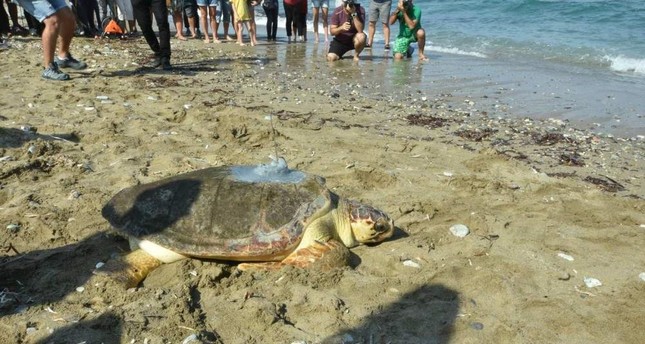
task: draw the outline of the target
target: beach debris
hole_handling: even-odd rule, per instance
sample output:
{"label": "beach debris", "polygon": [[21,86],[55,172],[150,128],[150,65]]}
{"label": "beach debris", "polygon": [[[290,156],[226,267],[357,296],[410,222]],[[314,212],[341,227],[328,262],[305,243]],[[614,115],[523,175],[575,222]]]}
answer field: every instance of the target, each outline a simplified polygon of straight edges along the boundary
{"label": "beach debris", "polygon": [[37,330],[37,328],[33,327],[27,327],[26,330],[26,335],[30,335],[36,332]]}
{"label": "beach debris", "polygon": [[568,281],[571,277],[571,275],[567,272],[563,272],[559,274],[558,279],[559,280],[564,281]]}
{"label": "beach debris", "polygon": [[601,176],[605,178],[605,179],[598,178],[590,176],[588,176],[582,180],[593,184],[599,187],[602,191],[613,192],[624,191],[625,187],[621,184],[615,180],[606,176]]}
{"label": "beach debris", "polygon": [[27,150],[28,154],[32,155],[36,153],[37,151],[37,149],[35,145],[30,145]]}
{"label": "beach debris", "polygon": [[567,152],[560,155],[559,159],[561,163],[570,166],[576,166],[578,167],[585,166],[585,164],[582,158],[578,153],[573,152],[571,153]]}
{"label": "beach debris", "polygon": [[461,224],[454,224],[456,225],[451,226],[449,230],[454,236],[458,237],[463,238],[469,234],[470,232],[469,228],[465,225]]}
{"label": "beach debris", "polygon": [[406,119],[410,125],[423,126],[432,129],[443,127],[449,121],[443,118],[432,116],[427,116],[419,114],[415,114],[411,115],[407,115]]}
{"label": "beach debris", "polygon": [[7,229],[11,231],[16,232],[20,230],[21,228],[22,227],[18,224],[10,224],[6,226],[6,230]]}
{"label": "beach debris", "polygon": [[569,261],[574,261],[574,258],[572,256],[562,252],[560,252],[557,254],[558,256],[559,257]]}
{"label": "beach debris", "polygon": [[12,161],[14,160],[13,157],[9,156],[4,156],[0,158],[0,162]]}
{"label": "beach debris", "polygon": [[456,131],[455,134],[460,137],[472,141],[479,142],[486,138],[487,138],[497,132],[497,129],[487,128],[482,129],[477,129],[471,130],[465,129]]}
{"label": "beach debris", "polygon": [[80,192],[76,190],[72,190],[68,196],[68,199],[71,200],[77,199],[79,198],[81,194]]}
{"label": "beach debris", "polygon": [[79,287],[78,288],[77,286],[76,291],[80,293],[84,292],[85,288],[82,286]]}
{"label": "beach debris", "polygon": [[645,282],[645,272],[643,272],[639,274],[639,278],[643,281]]}
{"label": "beach debris", "polygon": [[95,266],[96,269],[98,269],[102,268],[105,264],[104,262],[98,262]]}
{"label": "beach debris", "polygon": [[592,288],[602,286],[602,285],[601,281],[595,278],[589,277],[584,277],[584,282],[587,287],[588,288]]}
{"label": "beach debris", "polygon": [[182,341],[182,344],[187,344],[191,342],[199,340],[196,334],[191,334]]}
{"label": "beach debris", "polygon": [[443,176],[450,177],[454,176],[453,175],[453,173],[448,171],[444,171],[443,174]]}
{"label": "beach debris", "polygon": [[409,267],[416,268],[420,268],[421,266],[417,262],[408,259],[403,261],[403,265]]}
{"label": "beach debris", "polygon": [[109,97],[104,95],[103,95],[96,96],[96,99],[99,100],[108,100],[109,98]]}
{"label": "beach debris", "polygon": [[470,325],[471,328],[475,330],[483,330],[484,326],[481,322],[472,322]]}

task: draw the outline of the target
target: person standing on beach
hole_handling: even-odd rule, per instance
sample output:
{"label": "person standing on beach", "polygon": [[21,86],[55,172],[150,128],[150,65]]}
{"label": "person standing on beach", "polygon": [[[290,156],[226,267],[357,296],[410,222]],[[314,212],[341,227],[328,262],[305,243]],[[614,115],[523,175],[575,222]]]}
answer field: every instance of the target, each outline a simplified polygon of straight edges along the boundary
{"label": "person standing on beach", "polygon": [[367,48],[371,48],[373,44],[373,40],[375,33],[376,22],[380,19],[382,23],[383,27],[383,31],[385,43],[385,51],[390,49],[389,43],[390,37],[390,33],[389,20],[392,2],[392,0],[370,0],[370,3],[368,11],[369,18],[368,31],[368,41],[366,45]]}
{"label": "person standing on beach", "polygon": [[399,33],[395,41],[393,51],[395,59],[400,60],[405,56],[410,58],[414,49],[409,44],[417,41],[419,50],[419,60],[423,61],[428,59],[424,56],[425,38],[425,32],[420,23],[421,17],[421,10],[413,4],[413,0],[399,0],[396,10],[390,15],[390,25],[392,25],[398,20],[400,24]]}
{"label": "person standing on beach", "polygon": [[[220,0],[220,21],[223,25],[224,34],[224,38],[228,41],[232,41],[233,39],[229,34],[229,25],[231,21],[231,17],[232,11],[231,3],[227,0]],[[235,31],[235,24],[234,29]]]}
{"label": "person standing on beach", "polygon": [[[134,15],[141,28],[143,34],[149,46],[154,54],[153,59],[144,66],[148,68],[156,68],[160,66],[165,70],[171,70],[170,58],[171,54],[170,41],[170,32],[168,18],[168,9],[166,4],[166,0],[132,0],[132,4],[134,9]],[[152,28],[152,18],[153,14],[158,25],[159,33],[159,40]]]}
{"label": "person standing on beach", "polygon": [[216,19],[217,7],[217,0],[197,0],[197,4],[199,8],[200,17],[200,21],[202,29],[202,33],[204,34],[204,43],[210,43],[211,41],[209,35],[209,25],[213,34],[213,39],[211,40],[215,43],[221,43],[217,36],[218,28],[218,23]]}
{"label": "person standing on beach", "polygon": [[[37,20],[45,24],[42,35],[43,63],[44,69],[41,76],[45,79],[54,80],[69,80],[70,76],[66,73],[60,71],[59,67],[64,68],[71,68],[77,70],[85,69],[87,64],[74,58],[71,54],[69,50],[74,33],[76,24],[75,16],[65,0],[17,0],[18,4],[26,11],[33,15]],[[58,37],[60,41],[58,55],[54,58]]]}
{"label": "person standing on beach", "polygon": [[266,28],[267,32],[267,41],[276,41],[277,30],[278,24],[278,15],[279,7],[278,0],[262,0],[262,6],[264,11],[267,18]]}
{"label": "person standing on beach", "polygon": [[360,60],[359,55],[365,47],[366,41],[366,36],[363,31],[364,27],[365,13],[363,8],[353,0],[343,0],[343,4],[335,9],[331,18],[330,34],[334,37],[330,44],[327,59],[329,62],[341,59],[344,54],[351,50],[354,50],[354,61]]}
{"label": "person standing on beach", "polygon": [[249,34],[251,46],[255,46],[257,44],[254,26],[255,25],[251,25],[252,17],[250,11],[254,9],[248,4],[250,3],[246,0],[231,0],[232,9],[233,9],[235,25],[236,25],[237,43],[241,46],[247,45],[243,41],[243,28],[246,27],[246,29]]}
{"label": "person standing on beach", "polygon": [[294,37],[293,42],[295,42],[298,35],[303,33],[297,32],[298,28],[295,24],[297,23],[300,14],[299,7],[300,0],[284,0],[283,4],[286,20],[286,31],[287,35],[288,43],[292,42],[292,32]]}
{"label": "person standing on beach", "polygon": [[319,41],[318,29],[318,25],[319,17],[322,17],[322,22],[324,34],[324,41],[328,43],[328,16],[329,0],[312,0],[313,21],[314,35],[314,43]]}

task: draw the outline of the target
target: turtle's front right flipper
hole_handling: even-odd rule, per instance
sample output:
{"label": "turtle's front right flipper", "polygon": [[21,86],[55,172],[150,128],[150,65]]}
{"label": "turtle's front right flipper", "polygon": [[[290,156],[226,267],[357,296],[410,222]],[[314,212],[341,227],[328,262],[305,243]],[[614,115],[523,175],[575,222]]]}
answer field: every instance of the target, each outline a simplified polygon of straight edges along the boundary
{"label": "turtle's front right flipper", "polygon": [[243,271],[252,270],[276,270],[286,265],[289,265],[301,268],[311,268],[323,271],[328,271],[338,267],[348,266],[350,257],[349,249],[341,243],[335,240],[330,240],[326,242],[315,241],[312,245],[298,250],[292,253],[283,260],[279,262],[253,263],[243,263],[238,265],[238,269]]}

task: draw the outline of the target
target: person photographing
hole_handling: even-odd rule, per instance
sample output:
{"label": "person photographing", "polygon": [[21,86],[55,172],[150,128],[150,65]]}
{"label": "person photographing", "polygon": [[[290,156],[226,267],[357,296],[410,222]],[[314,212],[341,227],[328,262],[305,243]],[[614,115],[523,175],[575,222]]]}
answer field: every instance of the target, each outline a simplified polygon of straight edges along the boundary
{"label": "person photographing", "polygon": [[366,43],[366,36],[363,31],[365,19],[365,12],[363,8],[353,0],[343,0],[343,3],[334,10],[331,19],[330,33],[334,37],[330,44],[327,59],[329,61],[336,61],[342,58],[344,54],[354,49],[354,61],[358,61],[360,53],[363,51]]}
{"label": "person photographing", "polygon": [[419,54],[419,60],[428,60],[424,54],[425,42],[425,32],[420,23],[421,19],[421,10],[413,4],[413,0],[399,0],[396,10],[390,16],[390,25],[392,25],[398,20],[400,25],[399,29],[399,33],[394,43],[393,52],[395,59],[401,59],[405,56],[410,58],[414,49],[409,45],[414,42],[418,42]]}

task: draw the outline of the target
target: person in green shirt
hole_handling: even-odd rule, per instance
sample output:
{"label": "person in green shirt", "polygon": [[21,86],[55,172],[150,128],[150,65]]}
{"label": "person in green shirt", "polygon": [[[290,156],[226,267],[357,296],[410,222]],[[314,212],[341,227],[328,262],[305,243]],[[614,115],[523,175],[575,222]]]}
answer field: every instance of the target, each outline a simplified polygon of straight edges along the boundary
{"label": "person in green shirt", "polygon": [[420,23],[421,17],[421,10],[413,4],[413,0],[399,0],[396,10],[391,14],[389,20],[391,26],[398,20],[400,24],[399,33],[394,43],[393,52],[395,59],[402,59],[405,55],[410,59],[413,49],[409,46],[413,42],[417,42],[419,51],[419,60],[428,60],[424,54],[425,40],[425,32]]}

